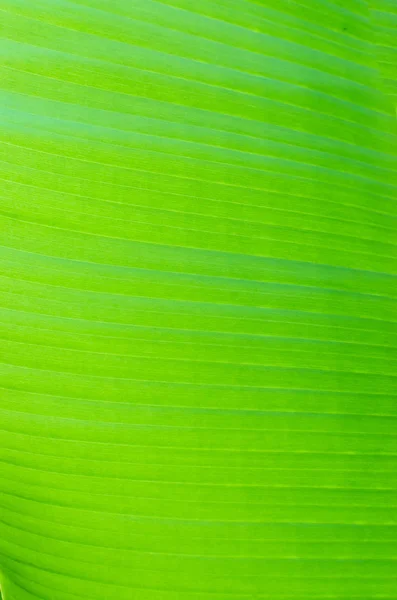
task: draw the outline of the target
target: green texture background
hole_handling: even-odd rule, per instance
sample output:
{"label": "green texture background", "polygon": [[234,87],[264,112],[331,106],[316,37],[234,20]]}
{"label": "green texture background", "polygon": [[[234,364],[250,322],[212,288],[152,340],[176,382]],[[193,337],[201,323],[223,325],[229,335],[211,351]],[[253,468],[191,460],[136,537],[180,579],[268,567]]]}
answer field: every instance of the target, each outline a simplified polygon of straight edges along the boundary
{"label": "green texture background", "polygon": [[0,236],[0,579],[4,600],[361,600],[397,598],[397,562],[396,245],[396,125],[397,3],[393,0],[167,0],[0,0]]}

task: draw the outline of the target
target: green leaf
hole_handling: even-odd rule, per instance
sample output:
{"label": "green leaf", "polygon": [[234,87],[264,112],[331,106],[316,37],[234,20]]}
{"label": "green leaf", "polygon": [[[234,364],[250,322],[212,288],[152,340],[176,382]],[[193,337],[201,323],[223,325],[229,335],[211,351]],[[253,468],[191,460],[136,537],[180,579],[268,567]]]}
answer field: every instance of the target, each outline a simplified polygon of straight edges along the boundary
{"label": "green leaf", "polygon": [[0,578],[3,600],[362,600],[396,598],[397,488],[396,156],[397,4],[395,0],[115,0],[0,0],[1,23],[0,132],[1,224],[0,257]]}

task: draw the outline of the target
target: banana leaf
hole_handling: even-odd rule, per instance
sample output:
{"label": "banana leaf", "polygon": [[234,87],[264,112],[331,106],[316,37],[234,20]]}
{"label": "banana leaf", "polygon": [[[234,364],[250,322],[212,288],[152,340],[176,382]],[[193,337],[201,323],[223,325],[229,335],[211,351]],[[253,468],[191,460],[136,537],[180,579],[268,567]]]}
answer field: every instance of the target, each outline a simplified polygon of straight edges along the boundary
{"label": "banana leaf", "polygon": [[397,599],[397,375],[396,248],[397,130],[396,125],[397,1],[389,0],[0,0],[0,197],[0,586],[3,600],[357,600]]}

